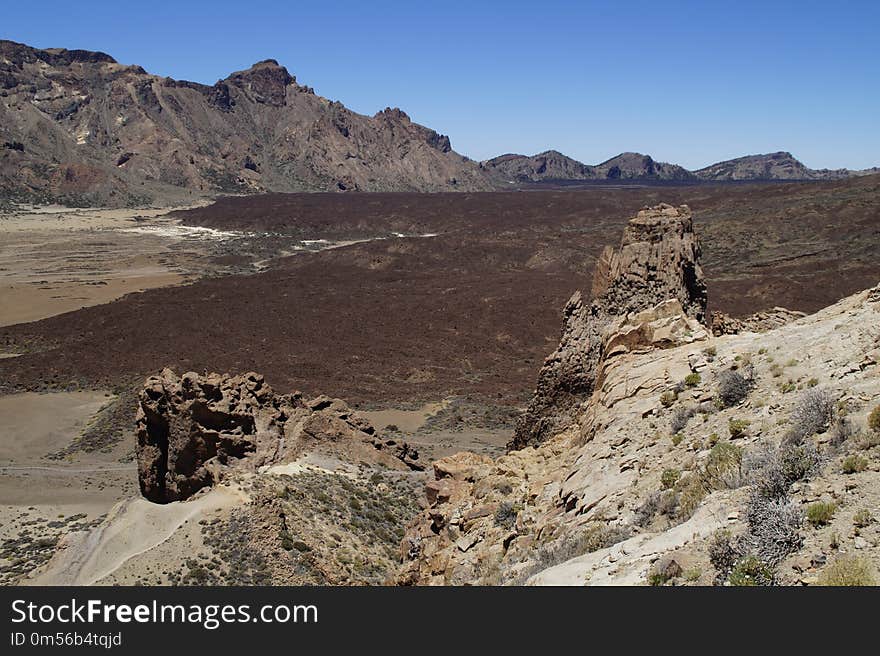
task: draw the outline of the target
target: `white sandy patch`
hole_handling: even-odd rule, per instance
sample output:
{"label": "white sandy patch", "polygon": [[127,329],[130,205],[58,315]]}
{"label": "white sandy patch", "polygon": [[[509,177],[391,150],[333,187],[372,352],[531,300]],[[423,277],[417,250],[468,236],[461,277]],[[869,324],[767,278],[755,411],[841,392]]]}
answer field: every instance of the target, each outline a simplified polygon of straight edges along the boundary
{"label": "white sandy patch", "polygon": [[248,497],[237,488],[219,486],[194,499],[167,504],[154,504],[142,498],[130,498],[117,504],[102,523],[91,531],[68,534],[61,547],[42,571],[23,583],[31,585],[92,585],[111,574],[129,560],[154,548],[166,541],[187,521],[193,521],[203,515],[246,502]]}

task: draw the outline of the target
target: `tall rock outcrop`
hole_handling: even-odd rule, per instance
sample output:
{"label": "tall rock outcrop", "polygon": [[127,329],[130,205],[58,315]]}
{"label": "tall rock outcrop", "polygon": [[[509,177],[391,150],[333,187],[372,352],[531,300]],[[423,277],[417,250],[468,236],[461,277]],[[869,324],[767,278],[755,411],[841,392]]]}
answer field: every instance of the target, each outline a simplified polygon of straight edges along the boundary
{"label": "tall rock outcrop", "polygon": [[592,392],[596,385],[600,360],[608,349],[607,338],[614,324],[627,315],[647,310],[669,299],[676,300],[686,315],[700,322],[705,320],[707,293],[699,261],[701,253],[698,239],[694,233],[691,211],[687,206],[676,207],[663,204],[641,210],[626,227],[619,249],[607,247],[598,260],[593,280],[591,301],[585,301],[580,291],[575,293],[565,306],[562,338],[556,351],[547,358],[540,372],[534,396],[521,420],[509,448],[516,449],[538,444],[571,422],[573,412]]}
{"label": "tall rock outcrop", "polygon": [[180,377],[167,368],[160,375],[148,378],[139,396],[139,405],[136,421],[137,457],[141,494],[157,504],[183,500],[218,482],[230,471],[255,471],[262,466],[291,462],[304,453],[320,449],[330,454],[336,452],[355,461],[375,462],[398,468],[422,469],[416,452],[403,443],[382,439],[367,420],[355,414],[343,401],[322,396],[309,401],[298,394],[278,395],[265,382],[262,376],[253,372],[237,376],[214,374],[203,376],[190,372]]}

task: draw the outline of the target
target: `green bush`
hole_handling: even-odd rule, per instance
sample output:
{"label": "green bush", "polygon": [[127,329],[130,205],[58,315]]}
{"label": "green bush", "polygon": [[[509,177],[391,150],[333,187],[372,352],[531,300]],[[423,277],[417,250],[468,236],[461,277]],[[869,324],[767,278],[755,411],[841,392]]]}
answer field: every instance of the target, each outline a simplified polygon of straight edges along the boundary
{"label": "green bush", "polygon": [[743,437],[750,423],[748,420],[736,419],[730,419],[728,426],[731,439],[735,439]]}
{"label": "green bush", "polygon": [[736,562],[729,576],[728,581],[732,586],[763,586],[772,585],[774,581],[774,573],[771,567],[755,556],[746,556]]}
{"label": "green bush", "polygon": [[837,508],[836,504],[832,502],[816,502],[809,505],[807,509],[806,516],[808,522],[815,527],[827,525],[831,520]]}
{"label": "green bush", "polygon": [[692,373],[685,376],[684,382],[687,387],[695,387],[701,383],[701,377],[699,373]]}
{"label": "green bush", "polygon": [[672,489],[678,481],[682,473],[677,469],[671,468],[663,471],[661,478],[661,484],[663,489]]}
{"label": "green bush", "polygon": [[862,472],[866,470],[869,462],[863,457],[855,454],[851,454],[845,458],[842,464],[842,470],[844,474],[850,474]]}
{"label": "green bush", "polygon": [[838,558],[823,570],[819,577],[819,585],[826,586],[876,586],[876,579],[873,568],[867,558],[860,556],[850,556],[846,555]]}
{"label": "green bush", "polygon": [[671,438],[672,444],[675,446],[677,446],[681,443],[683,439],[683,435],[679,433],[675,433]]}

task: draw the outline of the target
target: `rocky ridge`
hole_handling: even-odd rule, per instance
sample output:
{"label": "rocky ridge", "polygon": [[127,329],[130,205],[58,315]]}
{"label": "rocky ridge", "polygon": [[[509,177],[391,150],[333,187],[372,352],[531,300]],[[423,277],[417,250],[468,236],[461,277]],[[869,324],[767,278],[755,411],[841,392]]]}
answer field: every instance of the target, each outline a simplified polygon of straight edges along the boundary
{"label": "rocky ridge", "polygon": [[[802,584],[876,581],[880,561],[880,532],[875,514],[880,479],[880,286],[843,300],[819,312],[759,333],[748,330],[716,337],[686,312],[673,294],[652,307],[603,321],[603,343],[615,347],[596,352],[590,339],[562,341],[559,351],[589,370],[582,403],[569,405],[571,419],[554,425],[534,448],[518,448],[497,459],[464,452],[435,462],[425,496],[429,506],[413,521],[401,546],[402,569],[397,582],[407,584]],[[567,307],[566,326],[576,323],[593,338],[580,301]],[[550,357],[547,364],[552,372],[561,360]]]}

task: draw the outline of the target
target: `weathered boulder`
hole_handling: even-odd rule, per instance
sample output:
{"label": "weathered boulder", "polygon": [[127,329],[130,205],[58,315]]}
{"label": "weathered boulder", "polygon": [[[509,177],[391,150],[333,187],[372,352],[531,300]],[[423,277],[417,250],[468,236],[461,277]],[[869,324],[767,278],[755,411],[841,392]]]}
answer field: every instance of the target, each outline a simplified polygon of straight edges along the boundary
{"label": "weathered boulder", "polygon": [[660,205],[642,210],[626,226],[619,250],[606,247],[597,263],[592,286],[592,299],[588,304],[577,291],[564,308],[563,331],[559,346],[545,361],[540,373],[534,395],[527,410],[519,421],[515,436],[507,448],[516,449],[538,444],[571,423],[573,412],[589,397],[596,385],[600,360],[604,357],[608,333],[618,322],[618,318],[650,309],[669,300],[675,300],[686,316],[700,322],[705,320],[707,292],[699,262],[701,252],[699,242],[694,232],[691,212],[687,206]]}
{"label": "weathered boulder", "polygon": [[139,406],[136,418],[137,455],[140,489],[145,498],[158,503],[182,500],[217,482],[231,470],[254,471],[261,466],[288,462],[317,447],[395,466],[402,464],[414,469],[423,469],[416,451],[406,444],[382,438],[366,419],[354,413],[343,401],[323,396],[306,402],[299,393],[278,395],[265,382],[261,375],[252,372],[236,376],[213,374],[201,376],[191,371],[179,377],[169,368],[147,379],[139,395]]}

